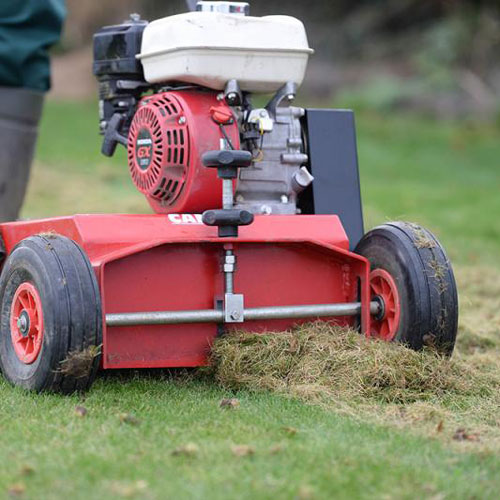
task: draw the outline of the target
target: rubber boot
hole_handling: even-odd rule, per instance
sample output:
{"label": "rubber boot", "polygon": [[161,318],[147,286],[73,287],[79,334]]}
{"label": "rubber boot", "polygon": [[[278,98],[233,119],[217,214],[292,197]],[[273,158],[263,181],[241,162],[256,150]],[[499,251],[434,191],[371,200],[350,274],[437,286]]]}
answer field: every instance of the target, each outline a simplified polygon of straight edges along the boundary
{"label": "rubber boot", "polygon": [[17,87],[0,87],[0,222],[17,220],[24,199],[35,148],[38,131],[38,127],[43,105],[44,93]]}

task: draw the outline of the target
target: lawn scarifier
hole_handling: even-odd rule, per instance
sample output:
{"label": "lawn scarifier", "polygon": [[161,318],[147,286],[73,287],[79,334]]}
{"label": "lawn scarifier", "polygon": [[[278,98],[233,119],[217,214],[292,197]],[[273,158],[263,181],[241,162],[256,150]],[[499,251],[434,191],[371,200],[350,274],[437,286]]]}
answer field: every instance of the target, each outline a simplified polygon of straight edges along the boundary
{"label": "lawn scarifier", "polygon": [[[350,111],[305,109],[292,105],[311,53],[303,24],[298,19],[277,17],[265,19],[248,16],[245,4],[200,2],[198,10],[148,23],[135,16],[123,24],[104,28],[94,36],[94,72],[100,84],[100,127],[104,137],[102,153],[111,157],[119,143],[126,146],[131,179],[153,208],[155,215],[84,215],[2,224],[4,258],[0,284],[1,318],[0,365],[8,381],[37,391],[52,390],[68,393],[89,388],[98,369],[205,366],[215,337],[236,329],[257,332],[283,330],[312,319],[356,329],[368,337],[401,342],[419,351],[427,343],[443,354],[452,354],[457,330],[457,293],[451,265],[441,245],[430,232],[414,224],[399,222],[383,224],[364,235],[353,115]],[[274,95],[264,108],[253,108],[250,95],[269,92]],[[263,46],[254,48],[256,38]]]}

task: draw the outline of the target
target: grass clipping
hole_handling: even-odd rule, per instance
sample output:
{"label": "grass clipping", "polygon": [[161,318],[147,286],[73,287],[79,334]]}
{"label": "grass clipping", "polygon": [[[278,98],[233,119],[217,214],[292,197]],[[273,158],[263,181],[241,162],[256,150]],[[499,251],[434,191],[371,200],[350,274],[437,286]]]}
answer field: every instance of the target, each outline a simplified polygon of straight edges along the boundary
{"label": "grass clipping", "polygon": [[384,402],[407,403],[424,400],[444,393],[457,392],[462,394],[487,393],[491,390],[486,381],[478,381],[463,364],[442,357],[430,351],[417,352],[399,345],[373,340],[369,340],[354,331],[319,322],[311,325],[306,325],[287,332],[264,334],[233,333],[218,339],[213,348],[212,359],[216,378],[223,386],[233,389],[245,388],[270,390],[298,396],[309,401],[347,399],[370,399]]}
{"label": "grass clipping", "polygon": [[61,362],[59,372],[67,376],[70,376],[78,379],[88,377],[92,370],[95,358],[100,354],[100,347],[92,345],[82,350],[78,351],[77,350],[69,352],[67,357]]}

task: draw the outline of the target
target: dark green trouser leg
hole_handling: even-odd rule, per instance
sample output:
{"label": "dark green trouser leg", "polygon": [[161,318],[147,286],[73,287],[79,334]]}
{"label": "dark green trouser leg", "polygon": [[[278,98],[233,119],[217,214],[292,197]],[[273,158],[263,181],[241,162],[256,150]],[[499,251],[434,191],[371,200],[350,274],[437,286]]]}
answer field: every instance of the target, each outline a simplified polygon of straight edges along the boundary
{"label": "dark green trouser leg", "polygon": [[43,94],[50,86],[49,48],[59,40],[65,12],[64,0],[0,0],[0,221],[16,220],[24,197],[37,136],[37,130],[43,102]]}
{"label": "dark green trouser leg", "polygon": [[0,86],[0,222],[15,220],[18,216],[24,197],[37,137],[38,125],[42,109],[44,93],[36,91],[20,88]]}

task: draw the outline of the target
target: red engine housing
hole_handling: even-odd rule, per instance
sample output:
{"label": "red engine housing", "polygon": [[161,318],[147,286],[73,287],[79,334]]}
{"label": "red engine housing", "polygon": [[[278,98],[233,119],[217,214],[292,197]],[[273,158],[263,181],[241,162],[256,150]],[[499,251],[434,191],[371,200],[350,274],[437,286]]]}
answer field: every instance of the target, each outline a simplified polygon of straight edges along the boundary
{"label": "red engine housing", "polygon": [[234,148],[239,149],[239,131],[230,109],[225,103],[217,100],[217,93],[213,92],[185,90],[165,92],[145,97],[139,102],[138,109],[131,123],[128,140],[128,163],[132,179],[137,188],[145,195],[150,205],[156,213],[198,213],[207,209],[220,208],[222,196],[222,184],[215,169],[203,167],[201,160],[202,154],[207,151],[221,149],[221,140],[224,136],[221,130],[222,125]]}

